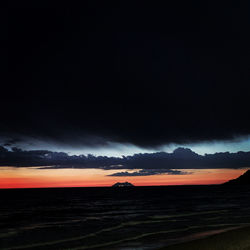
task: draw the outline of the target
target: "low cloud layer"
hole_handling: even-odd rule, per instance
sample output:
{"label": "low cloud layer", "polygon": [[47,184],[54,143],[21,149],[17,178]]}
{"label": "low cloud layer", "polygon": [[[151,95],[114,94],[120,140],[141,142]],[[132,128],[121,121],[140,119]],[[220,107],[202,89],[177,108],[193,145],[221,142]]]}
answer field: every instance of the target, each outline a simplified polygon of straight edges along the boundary
{"label": "low cloud layer", "polygon": [[107,176],[115,176],[119,177],[132,176],[144,176],[159,175],[163,174],[172,175],[179,175],[190,174],[190,172],[180,171],[180,170],[162,169],[144,169],[140,170],[132,172],[125,171],[121,172],[118,172]]}
{"label": "low cloud layer", "polygon": [[[38,166],[43,169],[84,168],[93,168],[107,170],[121,170],[121,171],[115,175],[132,175],[137,176],[141,175],[170,174],[183,174],[183,172],[177,172],[172,169],[209,169],[230,168],[234,169],[250,167],[250,152],[245,152],[229,153],[229,152],[210,154],[200,155],[187,148],[178,148],[172,153],[161,152],[153,153],[135,154],[131,156],[114,157],[87,155],[71,156],[66,153],[60,152],[54,152],[46,150],[40,150],[26,151],[16,148],[9,150],[4,147],[0,147],[0,166],[29,167]],[[126,172],[128,169],[135,170],[135,172]]]}

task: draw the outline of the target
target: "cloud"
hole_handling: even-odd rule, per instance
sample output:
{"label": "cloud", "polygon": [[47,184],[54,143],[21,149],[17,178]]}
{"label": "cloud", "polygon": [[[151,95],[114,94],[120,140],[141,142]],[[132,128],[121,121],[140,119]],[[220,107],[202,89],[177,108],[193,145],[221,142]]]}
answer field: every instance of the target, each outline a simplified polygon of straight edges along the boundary
{"label": "cloud", "polygon": [[[94,168],[106,170],[117,170],[128,169],[135,170],[139,169],[148,171],[147,173],[154,170],[157,172],[159,169],[171,172],[174,169],[209,169],[232,168],[234,169],[250,167],[250,152],[246,152],[228,153],[230,152],[200,155],[187,148],[178,148],[171,153],[161,152],[152,153],[136,154],[130,156],[116,157],[99,156],[89,155],[69,155],[63,152],[54,152],[46,150],[33,150],[27,151],[16,148],[9,150],[4,147],[0,147],[0,166],[9,166],[20,167],[24,166],[28,167],[37,166],[48,169],[55,168],[53,169],[72,168]],[[147,172],[138,172],[142,174]]]}
{"label": "cloud", "polygon": [[121,176],[119,177],[128,176],[143,176],[160,175],[164,174],[171,175],[181,175],[190,174],[190,172],[186,172],[177,170],[165,169],[149,169],[143,170],[144,169],[132,172],[128,172],[128,171],[114,173],[107,176]]}
{"label": "cloud", "polygon": [[6,49],[9,53],[1,55],[3,62],[9,62],[8,66],[4,64],[1,79],[5,86],[1,88],[0,105],[1,109],[0,126],[0,136],[4,136],[10,140],[21,137],[26,139],[28,144],[29,137],[70,146],[87,145],[95,146],[106,145],[107,141],[131,144],[146,148],[154,148],[171,143],[181,144],[215,140],[229,140],[250,134],[250,115],[249,102],[250,98],[249,71],[249,36],[246,31],[249,27],[249,14],[244,5],[236,7],[231,3],[215,2],[208,5],[203,0],[198,4],[191,4],[183,0],[181,9],[177,1],[172,1],[167,8],[165,0],[162,4],[140,4],[140,1],[127,1],[122,4],[96,4],[92,0],[83,8],[67,2],[53,6],[45,4],[43,8],[33,1],[33,6],[23,6],[20,12],[18,3],[12,6],[9,14],[11,35],[4,33]]}
{"label": "cloud", "polygon": [[2,146],[8,147],[12,147],[10,146],[14,147],[12,146],[16,144],[16,143],[21,142],[21,140],[16,138],[11,138],[13,139],[8,139],[4,140],[3,138],[4,145]]}

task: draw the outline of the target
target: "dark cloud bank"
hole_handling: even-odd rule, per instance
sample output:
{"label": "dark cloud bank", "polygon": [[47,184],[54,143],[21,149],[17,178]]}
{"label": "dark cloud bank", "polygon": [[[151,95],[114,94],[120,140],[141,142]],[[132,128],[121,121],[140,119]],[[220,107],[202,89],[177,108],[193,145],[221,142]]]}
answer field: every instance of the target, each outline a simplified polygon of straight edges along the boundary
{"label": "dark cloud bank", "polygon": [[[64,1],[48,4],[35,1],[29,4],[12,1],[8,13],[2,13],[3,25],[8,18],[8,27],[2,29],[2,35],[5,46],[1,58],[3,62],[1,78],[1,99],[0,135],[7,138],[6,146],[22,138],[31,137],[69,145],[104,145],[108,141],[123,142],[146,147],[156,147],[163,144],[218,140],[230,140],[236,137],[250,134],[250,112],[249,105],[250,95],[249,74],[250,36],[248,31],[250,25],[248,1],[163,1],[159,3],[134,1],[110,1],[86,0],[77,5]],[[159,155],[133,156],[133,162],[146,157],[154,157],[165,158]],[[206,166],[215,156],[206,156],[202,162]],[[217,159],[235,157],[231,154],[215,155]],[[197,161],[191,164],[200,166]],[[60,155],[69,161],[67,156]],[[9,51],[8,56],[3,53]]]}
{"label": "dark cloud bank", "polygon": [[132,172],[125,171],[116,173],[107,176],[116,176],[120,177],[127,176],[144,176],[159,175],[163,174],[174,175],[181,175],[190,174],[190,172],[181,171],[177,170],[167,169],[144,169]]}
{"label": "dark cloud bank", "polygon": [[[203,156],[196,153],[187,148],[178,148],[172,153],[161,152],[153,153],[135,154],[131,156],[125,156],[120,158],[116,157],[98,156],[89,155],[69,156],[68,154],[60,152],[54,152],[43,150],[25,151],[15,148],[10,151],[3,147],[0,147],[0,166],[9,166],[20,167],[24,166],[29,167],[38,166],[42,169],[51,169],[74,168],[84,169],[85,168],[94,168],[106,170],[122,170],[119,172],[112,175],[115,176],[141,176],[161,174],[186,174],[189,172],[177,170],[180,169],[209,169],[230,168],[234,169],[250,167],[250,152],[224,153],[206,154]],[[134,172],[121,171],[124,169],[135,170]]]}

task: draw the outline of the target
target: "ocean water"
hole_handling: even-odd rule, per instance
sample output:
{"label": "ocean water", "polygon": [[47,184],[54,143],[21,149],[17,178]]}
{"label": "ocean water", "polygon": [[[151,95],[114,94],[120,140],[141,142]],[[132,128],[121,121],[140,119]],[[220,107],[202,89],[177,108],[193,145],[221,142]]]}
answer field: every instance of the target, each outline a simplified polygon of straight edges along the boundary
{"label": "ocean water", "polygon": [[150,187],[118,188],[68,188],[0,190],[0,249],[95,249],[138,250],[155,249],[178,242],[201,237],[233,228],[250,225],[250,188],[238,188],[218,186],[172,186]]}

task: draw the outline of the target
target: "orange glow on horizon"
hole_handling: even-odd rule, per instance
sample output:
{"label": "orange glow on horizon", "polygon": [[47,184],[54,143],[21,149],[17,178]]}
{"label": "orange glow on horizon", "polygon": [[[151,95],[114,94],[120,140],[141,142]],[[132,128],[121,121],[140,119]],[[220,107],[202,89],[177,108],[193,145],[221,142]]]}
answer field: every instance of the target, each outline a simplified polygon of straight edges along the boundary
{"label": "orange glow on horizon", "polygon": [[183,175],[168,175],[164,174],[160,175],[126,177],[106,176],[119,171],[115,170],[84,169],[47,169],[25,168],[2,167],[0,173],[0,188],[32,188],[55,187],[101,187],[110,186],[115,183],[128,181],[137,186],[172,185],[191,185],[214,184],[219,184],[238,177],[246,171],[246,169],[233,170],[231,169],[219,169],[185,170],[192,173],[191,174]]}

